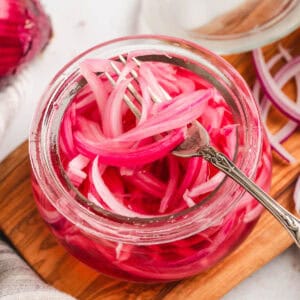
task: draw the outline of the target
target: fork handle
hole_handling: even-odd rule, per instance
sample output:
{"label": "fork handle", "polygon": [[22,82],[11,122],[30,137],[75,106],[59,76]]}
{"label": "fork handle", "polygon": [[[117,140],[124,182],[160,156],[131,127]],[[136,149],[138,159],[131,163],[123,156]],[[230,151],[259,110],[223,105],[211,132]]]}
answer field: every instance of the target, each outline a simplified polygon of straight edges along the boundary
{"label": "fork handle", "polygon": [[204,146],[199,150],[198,155],[202,157],[206,160],[212,164],[217,168],[225,173],[230,177],[236,182],[244,188],[267,209],[286,229],[293,239],[296,245],[300,248],[300,220],[294,216],[277,202],[250,179],[229,159],[222,153],[219,152],[210,146]]}

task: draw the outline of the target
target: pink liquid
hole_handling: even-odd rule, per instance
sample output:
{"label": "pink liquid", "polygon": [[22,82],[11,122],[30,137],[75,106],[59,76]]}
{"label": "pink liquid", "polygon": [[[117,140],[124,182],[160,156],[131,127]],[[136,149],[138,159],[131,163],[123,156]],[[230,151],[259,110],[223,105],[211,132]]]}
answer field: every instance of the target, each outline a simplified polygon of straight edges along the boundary
{"label": "pink liquid", "polygon": [[[235,208],[216,225],[186,238],[172,242],[154,245],[147,245],[125,244],[102,239],[95,240],[82,232],[57,211],[44,196],[34,178],[33,185],[35,198],[41,214],[45,220],[50,226],[54,234],[71,253],[85,263],[105,274],[122,279],[145,282],[155,282],[175,280],[196,274],[209,268],[222,258],[245,239],[252,229],[261,213],[262,207],[250,196],[246,193]],[[129,168],[125,168],[114,166],[106,166],[101,178],[108,188],[117,198],[125,208],[139,214],[146,215],[161,215],[175,213],[203,200],[212,190],[197,194],[197,186],[209,181],[217,174],[217,170],[200,159],[182,159],[169,154],[159,160]],[[97,202],[106,209],[113,211],[109,203],[98,194],[92,176],[92,164],[96,157],[89,153],[87,165],[80,169],[85,175],[70,172],[70,161],[79,155],[87,155],[80,147],[76,147],[76,139],[71,140],[67,138],[67,131],[71,132],[80,131],[84,134],[90,135],[93,128],[86,132],[79,120],[88,120],[101,125],[101,117],[97,108],[97,104],[90,90],[87,88],[75,97],[63,120],[60,139],[62,163],[74,184],[84,196]],[[210,134],[213,145],[232,158],[234,154],[233,144],[236,138],[233,130],[229,135],[225,128],[234,128],[233,118],[225,101],[219,97],[218,99],[210,99],[205,105],[205,114],[201,115],[198,119],[207,129]],[[263,146],[262,156],[255,181],[263,189],[268,190],[270,186],[270,175],[271,169],[269,148],[265,138]],[[172,67],[176,74],[177,78],[189,78],[194,85],[196,89],[211,87],[200,78],[196,78],[194,74],[178,68]],[[124,113],[123,128],[125,132],[134,127],[136,120],[130,111]],[[163,87],[174,97],[183,92],[167,85]],[[109,94],[111,88],[107,82],[103,80]],[[175,185],[170,187],[170,180],[176,180]],[[171,191],[171,196],[165,196]]]}

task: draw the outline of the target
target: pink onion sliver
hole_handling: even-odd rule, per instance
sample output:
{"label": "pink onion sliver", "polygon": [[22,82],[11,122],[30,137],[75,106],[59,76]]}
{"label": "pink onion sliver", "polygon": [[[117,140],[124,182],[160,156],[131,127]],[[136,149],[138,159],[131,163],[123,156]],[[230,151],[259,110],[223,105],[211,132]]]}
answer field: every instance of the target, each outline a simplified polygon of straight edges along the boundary
{"label": "pink onion sliver", "polygon": [[73,184],[73,185],[77,187],[82,184],[83,181],[87,178],[87,174],[83,171],[78,169],[68,169],[66,172],[68,176],[68,177]]}
{"label": "pink onion sliver", "polygon": [[118,243],[117,247],[116,248],[116,258],[118,262],[120,262],[125,261],[129,259],[131,255],[134,250],[132,249],[136,246],[130,244],[126,244]]}
{"label": "pink onion sliver", "polygon": [[179,172],[179,168],[177,160],[173,155],[169,155],[167,158],[169,170],[169,179],[166,190],[165,194],[162,199],[160,205],[159,211],[160,213],[164,213],[168,209],[169,203],[172,199],[173,195],[176,195],[175,191],[178,184]]}
{"label": "pink onion sliver", "polygon": [[[126,65],[123,65],[123,69],[122,70],[118,76],[118,78],[116,82],[117,86],[121,81],[128,79],[127,77],[128,73],[132,79],[133,76],[129,73],[131,72],[137,67],[135,62],[131,61],[133,62],[127,62]],[[115,66],[115,61],[114,64]]]}
{"label": "pink onion sliver", "polygon": [[177,73],[173,65],[162,63],[158,63],[154,64],[147,62],[145,62],[146,66],[149,67],[156,78],[160,86],[167,91],[169,95],[174,94],[172,93],[178,94],[180,91],[178,84],[180,80],[176,79],[178,78]]}
{"label": "pink onion sliver", "polygon": [[79,154],[71,160],[68,164],[68,168],[78,169],[81,170],[87,166],[90,161],[90,159],[80,154]]}
{"label": "pink onion sliver", "polygon": [[158,82],[156,78],[149,67],[147,67],[147,64],[141,64],[140,69],[140,75],[143,79],[144,78],[148,85],[149,91],[150,93],[151,91],[152,95],[155,95],[156,99],[160,99],[162,102],[167,100],[164,93],[163,94],[162,89]]}
{"label": "pink onion sliver", "polygon": [[160,180],[155,176],[148,172],[139,171],[137,172],[136,172],[134,177],[135,177],[145,182],[145,184],[149,185],[150,186],[154,189],[160,190],[163,194],[166,188],[166,184]]}
{"label": "pink onion sliver", "polygon": [[183,196],[183,199],[188,207],[192,207],[196,205],[196,202],[190,197],[185,193]]}
{"label": "pink onion sliver", "polygon": [[80,64],[80,71],[88,83],[95,96],[96,101],[98,108],[100,116],[102,116],[102,112],[105,106],[105,103],[108,95],[104,86],[101,78],[94,73],[92,71],[89,65],[85,62],[84,62]]}
{"label": "pink onion sliver", "polygon": [[261,214],[264,209],[262,205],[258,204],[253,208],[252,206],[246,213],[243,221],[246,223],[249,223],[257,219]]}
{"label": "pink onion sliver", "polygon": [[[134,145],[139,143],[127,142],[119,142],[112,139],[106,138],[104,136],[100,136],[98,137],[100,138],[96,139],[94,138],[98,135],[94,135],[92,132],[87,135],[84,133],[88,130],[80,131],[78,130],[74,132],[74,136],[75,150],[86,156],[90,158],[91,154],[92,155],[96,156],[101,149],[106,149],[109,151],[119,151],[120,147],[123,147],[124,149],[128,149],[131,147],[135,148]],[[86,150],[84,148],[84,144],[86,144],[87,145]]]}
{"label": "pink onion sliver", "polygon": [[202,159],[201,164],[201,168],[193,184],[190,189],[195,186],[199,185],[207,181],[209,177],[209,164],[206,160]]}
{"label": "pink onion sliver", "polygon": [[238,125],[234,124],[232,125],[228,125],[224,126],[221,130],[223,134],[224,132],[224,136],[226,136],[226,139],[223,151],[230,159],[233,159],[234,157],[234,153],[237,143],[237,129]]}
{"label": "pink onion sliver", "polygon": [[178,86],[176,80],[175,82],[167,80],[168,79],[160,78],[159,76],[158,81],[161,87],[165,90],[167,90],[170,95],[175,93],[176,94],[180,93],[180,88]]}
{"label": "pink onion sliver", "polygon": [[104,137],[99,123],[97,123],[82,116],[78,116],[76,122],[77,120],[76,125],[74,129],[75,134],[74,135],[74,139],[76,142],[76,132],[79,132],[88,139],[92,140],[93,141],[104,142],[108,139]]}
{"label": "pink onion sliver", "polygon": [[[263,56],[261,49],[255,49],[253,53],[254,62],[258,76],[258,78],[266,94],[276,107],[291,119],[300,124],[300,108],[287,97],[281,90],[275,82],[266,65]],[[288,71],[290,73],[297,74],[300,70],[300,57],[297,57],[292,60],[293,64]]]}
{"label": "pink onion sliver", "polygon": [[152,72],[159,82],[161,82],[161,80],[164,80],[168,82],[176,82],[177,80],[177,71],[176,71],[174,66],[170,64],[167,64],[162,62],[158,62],[154,64],[150,62],[142,62],[149,68],[150,68]]}
{"label": "pink onion sliver", "polygon": [[65,116],[64,123],[63,123],[61,131],[62,141],[64,148],[65,154],[69,156],[69,157],[73,157],[76,155],[76,151],[74,145],[73,135],[72,130],[71,111],[68,111]]}
{"label": "pink onion sliver", "polygon": [[126,90],[128,85],[133,79],[126,79],[121,82],[117,85],[109,96],[106,102],[102,116],[103,116],[102,127],[103,125],[103,132],[106,137],[117,137],[123,133],[122,124],[122,105],[124,104],[123,99]]}
{"label": "pink onion sliver", "polygon": [[125,176],[126,180],[146,193],[153,196],[161,199],[164,195],[166,190],[166,184],[163,184],[165,183],[159,181],[156,177],[152,176],[149,174],[144,174],[141,172],[137,172],[131,176]]}
{"label": "pink onion sliver", "polygon": [[192,198],[195,197],[211,192],[221,183],[225,176],[225,174],[220,172],[219,172],[216,174],[207,181],[203,183],[193,187],[190,191],[188,189],[186,192],[184,196],[185,198],[185,195]]}
{"label": "pink onion sliver", "polygon": [[120,167],[119,170],[120,175],[123,176],[131,176],[135,173],[135,169],[134,168]]}
{"label": "pink onion sliver", "polygon": [[[215,89],[210,89],[202,90],[198,90],[191,93],[183,93],[173,98],[173,100],[171,101],[164,102],[153,105],[153,111],[151,111],[152,115],[161,114],[162,114],[161,119],[165,119],[166,115],[172,114],[170,115],[177,116],[181,113],[183,109],[187,109],[188,103],[186,102],[192,102],[189,104],[193,106],[190,109],[194,106],[198,104],[200,102],[205,101],[214,97],[215,93]],[[157,116],[155,120],[156,122],[160,122],[160,120],[158,116]]]}
{"label": "pink onion sliver", "polygon": [[76,110],[77,112],[82,114],[83,113],[91,107],[92,107],[95,101],[95,95],[91,92],[90,94],[86,95],[87,96],[83,100],[74,103],[76,108]]}
{"label": "pink onion sliver", "polygon": [[179,77],[177,83],[182,93],[190,93],[196,90],[196,86],[194,82],[190,79],[189,78]]}
{"label": "pink onion sliver", "polygon": [[138,121],[137,126],[139,126],[148,119],[149,112],[151,109],[153,103],[149,92],[147,82],[141,77],[138,78],[142,95],[142,98],[143,100],[141,104],[141,116],[139,120]]}
{"label": "pink onion sliver", "polygon": [[62,220],[63,220],[63,218],[61,214],[56,210],[54,209],[50,209],[50,207],[45,207],[47,206],[43,205],[38,201],[36,201],[36,204],[43,218],[47,223],[52,224],[56,223]]}
{"label": "pink onion sliver", "polygon": [[84,156],[80,154],[79,154],[71,160],[68,164],[66,173],[73,184],[77,187],[87,178],[87,176],[86,172],[82,171],[88,164],[90,161],[90,159],[89,159]]}
{"label": "pink onion sliver", "polygon": [[74,98],[73,101],[74,101],[73,104],[75,105],[76,109],[81,108],[81,107],[86,105],[87,102],[91,102],[89,97],[93,95],[93,93],[89,86],[90,85],[86,85],[86,86],[82,88]]}
{"label": "pink onion sliver", "polygon": [[197,118],[192,116],[197,115],[198,115],[198,112],[193,112],[192,114],[188,115],[184,115],[180,118],[176,119],[177,120],[172,119],[168,122],[169,121],[165,121],[165,123],[152,125],[151,127],[148,127],[144,124],[139,127],[135,130],[131,131],[129,135],[128,133],[128,138],[126,137],[126,133],[121,136],[120,135],[120,139],[116,139],[116,141],[137,141],[146,138],[158,135],[161,133],[167,132],[173,130],[184,127]]}
{"label": "pink onion sliver", "polygon": [[113,195],[104,182],[99,170],[98,163],[99,165],[98,157],[96,157],[93,162],[92,167],[92,177],[93,183],[97,192],[102,199],[110,209],[114,212],[123,216],[134,217],[145,217],[145,215],[140,214],[133,211],[129,209],[121,203],[122,202]]}
{"label": "pink onion sliver", "polygon": [[[119,170],[118,170],[115,168],[111,168],[107,167],[105,173],[103,174],[103,178],[105,178],[105,181],[107,185],[114,194],[115,195],[116,195],[123,198],[125,194],[125,190],[124,183],[121,177],[120,176]],[[98,166],[101,167],[102,165]]]}
{"label": "pink onion sliver", "polygon": [[188,164],[186,168],[184,177],[180,184],[175,196],[174,202],[176,203],[183,195],[183,193],[193,185],[199,173],[203,166],[204,165],[205,165],[201,173],[206,173],[206,169],[205,167],[208,166],[204,164],[207,162],[202,159],[203,158],[198,157],[194,157],[189,159]]}
{"label": "pink onion sliver", "polygon": [[102,206],[100,201],[98,201],[96,197],[90,192],[87,194],[87,199],[94,204],[101,207],[103,209],[105,208]]}
{"label": "pink onion sliver", "polygon": [[121,135],[118,140],[122,140],[133,141],[152,136],[178,128],[183,127],[198,118],[201,114],[203,109],[201,109],[202,105],[202,102],[208,100],[211,96],[211,91],[205,92],[200,91],[200,92],[194,94],[194,100],[192,103],[187,101],[185,106],[186,107],[182,106],[180,111],[176,111],[176,116],[174,116],[174,111],[170,111],[170,106],[166,110],[162,110],[158,116],[154,116],[145,121],[141,126],[135,128]]}
{"label": "pink onion sliver", "polygon": [[122,167],[132,167],[149,163],[159,159],[163,157],[170,152],[184,140],[184,130],[178,130],[170,133],[166,136],[159,140],[151,144],[140,147],[136,149],[130,148],[131,149],[123,148],[111,148],[107,145],[103,145],[102,143],[92,143],[87,140],[81,143],[80,140],[76,145],[79,152],[84,155],[88,157],[95,155],[99,155],[99,162],[109,165],[113,166]]}
{"label": "pink onion sliver", "polygon": [[300,214],[300,175],[297,180],[293,195],[293,199],[295,204],[295,208],[298,214],[299,212]]}

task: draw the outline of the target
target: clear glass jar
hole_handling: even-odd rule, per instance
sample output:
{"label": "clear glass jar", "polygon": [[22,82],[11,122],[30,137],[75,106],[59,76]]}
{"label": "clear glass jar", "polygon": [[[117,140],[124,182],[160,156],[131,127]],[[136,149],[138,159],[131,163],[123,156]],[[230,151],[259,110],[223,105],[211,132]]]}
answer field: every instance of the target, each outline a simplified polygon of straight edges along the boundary
{"label": "clear glass jar", "polygon": [[[174,63],[190,69],[213,84],[221,93],[229,105],[235,120],[239,125],[235,159],[235,163],[249,177],[265,190],[269,190],[271,178],[271,160],[270,149],[260,119],[258,109],[246,84],[236,70],[223,59],[198,45],[180,39],[158,36],[137,36],[117,39],[97,46],[81,54],[64,67],[53,79],[42,98],[35,115],[30,136],[30,156],[32,167],[32,183],[35,199],[40,213],[59,241],[77,258],[104,274],[123,279],[140,282],[157,282],[177,280],[196,274],[210,267],[220,260],[242,242],[251,231],[262,211],[262,207],[242,188],[227,177],[213,193],[200,203],[188,209],[172,215],[144,219],[124,217],[96,207],[87,207],[86,200],[73,189],[64,175],[59,155],[58,134],[63,115],[72,99],[82,89],[82,82],[78,67],[79,63],[86,58],[109,58],[135,50],[152,54],[147,59],[172,57]],[[158,50],[168,56],[156,55]]]}
{"label": "clear glass jar", "polygon": [[201,45],[219,54],[228,54],[248,51],[265,45],[277,40],[295,30],[300,25],[300,0],[229,0],[225,1],[215,0],[162,0],[158,1],[148,0],[142,0],[139,22],[139,29],[140,33],[166,34],[195,41]]}

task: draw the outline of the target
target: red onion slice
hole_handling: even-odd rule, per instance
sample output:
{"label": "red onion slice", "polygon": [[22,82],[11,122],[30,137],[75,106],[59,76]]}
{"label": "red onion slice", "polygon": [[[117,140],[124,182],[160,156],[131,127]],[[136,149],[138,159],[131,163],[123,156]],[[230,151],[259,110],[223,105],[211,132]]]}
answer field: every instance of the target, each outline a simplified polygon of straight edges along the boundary
{"label": "red onion slice", "polygon": [[[295,104],[284,94],[276,83],[271,75],[265,62],[263,56],[261,49],[255,49],[253,53],[254,64],[256,69],[258,78],[263,88],[265,93],[275,106],[290,119],[300,123],[300,109],[299,105]],[[300,57],[297,57],[292,60],[293,62],[290,67],[286,72],[285,76],[290,77],[294,76],[300,72]]]}
{"label": "red onion slice", "polygon": [[6,84],[8,80],[14,74],[26,63],[33,59],[47,45],[52,33],[51,23],[49,18],[45,13],[42,6],[38,0],[0,0],[0,81],[0,85]]}
{"label": "red onion slice", "polygon": [[[276,152],[284,159],[289,162],[295,162],[295,158],[289,153],[284,148],[280,143],[284,142],[290,135],[294,133],[298,126],[296,122],[290,120],[275,134],[271,134],[266,125],[265,126],[270,143],[275,152]],[[298,70],[298,66],[294,66],[296,58],[287,57],[287,54],[276,54],[267,64],[267,68],[271,69],[273,65],[277,63],[281,57],[285,56],[285,58],[290,61],[285,65],[278,71],[274,77],[274,81],[280,90],[292,77],[297,76]],[[266,124],[266,122],[269,110],[271,107],[271,103],[268,98],[264,96],[261,102],[262,121]],[[259,94],[259,90],[256,84],[255,89],[255,98]],[[299,105],[300,97],[297,95],[297,105]],[[296,94],[299,95],[299,92]],[[297,90],[298,92],[298,85]]]}

